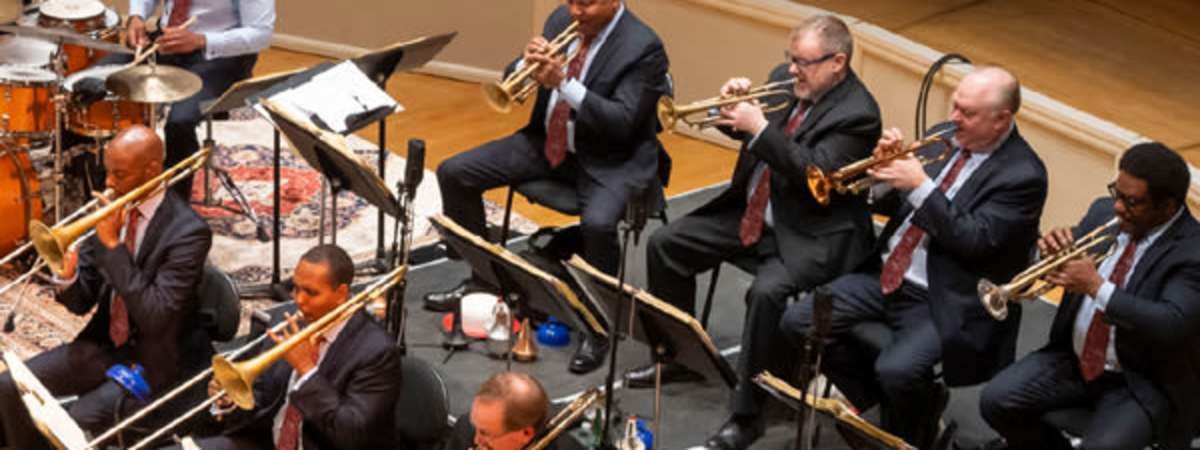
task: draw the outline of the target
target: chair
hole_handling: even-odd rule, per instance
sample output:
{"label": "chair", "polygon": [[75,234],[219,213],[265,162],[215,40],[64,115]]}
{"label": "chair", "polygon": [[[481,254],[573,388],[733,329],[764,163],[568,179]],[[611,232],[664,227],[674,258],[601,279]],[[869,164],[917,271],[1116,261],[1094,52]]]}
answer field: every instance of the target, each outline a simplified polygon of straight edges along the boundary
{"label": "chair", "polygon": [[[523,182],[509,187],[499,243],[506,247],[510,226],[510,220],[514,193],[519,193],[534,204],[539,204],[557,212],[568,215],[579,216],[582,211],[577,190],[575,186],[559,180],[551,179],[540,179]],[[652,212],[651,217],[661,220],[664,224],[668,222],[665,197],[662,192],[662,186],[656,178],[651,188],[655,193],[647,198],[650,203],[647,210]]]}
{"label": "chair", "polygon": [[198,296],[200,300],[199,312],[202,322],[209,332],[212,340],[219,342],[225,342],[235,338],[240,318],[240,298],[235,284],[229,276],[214,266],[206,263],[201,282],[198,288]]}
{"label": "chair", "polygon": [[[1047,425],[1064,433],[1071,442],[1073,447],[1078,447],[1080,441],[1079,437],[1083,436],[1087,429],[1093,417],[1094,412],[1086,408],[1078,407],[1072,407],[1048,411],[1041,416],[1041,421]],[[1153,449],[1161,448],[1159,444],[1155,443],[1146,448]]]}
{"label": "chair", "polygon": [[396,442],[400,448],[420,450],[429,450],[437,448],[449,433],[450,429],[447,419],[449,415],[449,402],[446,385],[441,375],[437,370],[422,359],[409,356],[402,359],[402,386],[396,402],[395,419]]}

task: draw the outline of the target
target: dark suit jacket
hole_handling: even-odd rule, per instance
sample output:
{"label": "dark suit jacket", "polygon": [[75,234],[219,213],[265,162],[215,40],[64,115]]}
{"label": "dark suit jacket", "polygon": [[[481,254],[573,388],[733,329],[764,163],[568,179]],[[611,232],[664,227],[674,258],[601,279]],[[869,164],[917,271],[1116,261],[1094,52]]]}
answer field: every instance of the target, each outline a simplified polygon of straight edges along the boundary
{"label": "dark suit jacket", "polygon": [[[770,199],[779,254],[792,277],[802,286],[814,286],[832,277],[858,266],[871,255],[874,230],[864,196],[846,196],[834,193],[829,206],[821,206],[813,198],[807,185],[806,169],[811,163],[828,173],[857,160],[869,157],[881,133],[880,112],[874,98],[851,70],[845,79],[814,104],[794,138],[783,132],[795,99],[787,98],[788,107],[767,114],[769,125],[751,147],[749,141],[752,137],[735,135],[745,140],[728,188],[712,201],[698,209],[695,214],[705,214],[731,209],[741,211],[746,208],[749,181],[758,162],[764,160],[772,172]],[[791,77],[785,64],[772,69],[769,80],[778,81]],[[811,271],[814,264],[824,270]]]}
{"label": "dark suit jacket", "polygon": [[[927,254],[928,303],[942,342],[944,380],[950,387],[982,383],[1014,360],[1020,312],[1012,307],[1006,321],[996,321],[984,309],[977,295],[977,283],[983,278],[1003,283],[1028,266],[1033,247],[1039,236],[1039,223],[1047,192],[1047,174],[1043,163],[1014,127],[1009,137],[970,177],[951,201],[937,188],[916,212],[907,201],[895,202],[899,209],[888,212],[891,217],[877,243],[881,250],[911,212],[913,224],[926,232],[929,239]],[[940,162],[926,166],[926,172],[934,179],[953,157],[948,157]],[[933,128],[940,130],[945,124]]]}
{"label": "dark suit jacket", "polygon": [[[660,163],[669,166],[669,160],[656,136],[659,126],[655,114],[658,99],[670,90],[667,78],[668,59],[663,46],[655,32],[645,24],[627,7],[589,67],[583,81],[588,92],[579,110],[573,110],[576,157],[584,171],[604,186],[623,193],[633,188],[648,187],[658,172]],[[532,110],[530,121],[520,132],[530,135],[533,142],[544,142],[546,113],[551,91],[539,87],[536,103]],[[547,40],[553,39],[573,21],[565,6],[559,6],[545,22],[543,33]]]}
{"label": "dark suit jacket", "polygon": [[[391,336],[363,311],[352,316],[328,350],[316,373],[288,398],[303,414],[302,437],[304,450],[345,450],[375,448],[394,448],[394,410],[401,383],[401,360]],[[280,360],[268,368],[254,383],[256,409],[233,419],[225,434],[252,439],[262,448],[274,448],[272,430],[274,419],[282,407],[292,369],[285,360]],[[263,350],[275,345],[268,341],[261,346]]]}
{"label": "dark suit jacket", "polygon": [[[1183,215],[1147,249],[1128,278],[1124,289],[1115,290],[1104,313],[1116,328],[1114,345],[1128,385],[1139,403],[1148,406],[1147,412],[1170,411],[1170,416],[1150,414],[1158,439],[1170,448],[1186,448],[1200,423],[1200,225],[1186,208]],[[1073,326],[1082,302],[1082,295],[1065,295],[1055,317],[1046,349],[1073,354]],[[1112,199],[1104,198],[1095,201],[1074,231],[1079,236],[1114,217]]]}
{"label": "dark suit jacket", "polygon": [[131,359],[145,368],[145,375],[154,392],[160,392],[175,381],[208,364],[213,352],[210,339],[197,313],[199,302],[197,291],[212,237],[210,228],[181,197],[168,190],[148,225],[137,255],[131,255],[123,244],[110,251],[94,236],[83,243],[79,251],[78,279],[57,297],[73,313],[83,315],[96,307],[95,314],[76,339],[93,341],[103,346],[113,346],[109,334],[109,311],[113,291],[119,293],[126,303],[131,327],[130,340],[118,351],[118,359]]}

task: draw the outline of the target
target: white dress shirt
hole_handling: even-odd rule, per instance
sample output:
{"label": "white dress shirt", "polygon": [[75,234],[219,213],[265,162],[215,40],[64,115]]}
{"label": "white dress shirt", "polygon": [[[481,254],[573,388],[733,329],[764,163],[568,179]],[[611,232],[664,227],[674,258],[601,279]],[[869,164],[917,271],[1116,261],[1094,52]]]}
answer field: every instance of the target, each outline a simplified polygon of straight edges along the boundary
{"label": "white dress shirt", "polygon": [[[1096,297],[1084,296],[1075,320],[1073,330],[1073,347],[1077,356],[1081,356],[1091,322],[1096,310],[1105,311],[1108,303],[1117,286],[1109,280],[1122,253],[1132,237],[1127,233],[1121,231],[1113,245],[1114,253],[1104,260],[1097,269],[1100,276],[1105,280],[1097,292]],[[1163,233],[1182,216],[1184,208],[1180,208],[1173,218],[1150,231],[1136,247],[1133,260],[1125,279],[1127,283],[1145,253]],[[1105,359],[1105,371],[1119,372],[1121,368],[1115,350],[1115,327],[1110,325],[1108,342]]]}
{"label": "white dress shirt", "polygon": [[[290,395],[299,389],[318,372],[321,364],[327,355],[327,351],[340,334],[348,319],[332,327],[323,334],[325,340],[318,350],[318,364],[302,377],[297,377],[296,371],[292,369],[285,395],[285,401],[273,419],[272,432],[272,442],[277,445],[280,435],[280,431],[290,403]],[[303,419],[299,425],[297,433],[300,438],[297,445],[297,450],[303,450]]]}
{"label": "white dress shirt", "polygon": [[[269,45],[273,31],[276,17],[274,0],[191,0],[189,16],[197,19],[188,29],[202,34],[206,37],[205,59],[209,60],[239,55],[257,53]],[[137,16],[145,18],[154,10],[157,0],[129,0],[129,16]],[[174,4],[173,0],[166,0],[161,23],[164,27]]]}
{"label": "white dress shirt", "polygon": [[[569,105],[572,110],[576,110],[580,108],[588,92],[583,82],[594,59],[625,12],[624,2],[620,3],[618,11],[602,31],[594,38],[589,47],[586,55],[575,56],[585,58],[579,78],[563,80],[558,89],[550,91],[550,95],[545,116],[545,126],[548,131],[550,119],[560,97]],[[575,118],[569,118],[567,124],[567,150],[572,153],[576,152],[574,137]],[[568,48],[567,54],[575,51],[582,43],[582,39],[576,39]],[[522,64],[518,64],[518,71]]]}
{"label": "white dress shirt", "polygon": [[[952,139],[951,144],[960,150],[953,155],[936,178],[927,180],[906,195],[906,201],[911,205],[913,210],[889,238],[887,249],[881,256],[885,264],[888,258],[912,224],[912,214],[919,210],[926,200],[941,183],[955,163],[962,158],[963,153],[956,139]],[[972,150],[971,158],[966,161],[953,183],[944,194],[948,200],[952,200],[979,167],[1006,141],[1013,131],[1013,126],[991,146],[980,150]],[[922,288],[928,289],[927,252],[930,237],[925,233],[913,251],[910,264],[904,275],[904,280]]]}

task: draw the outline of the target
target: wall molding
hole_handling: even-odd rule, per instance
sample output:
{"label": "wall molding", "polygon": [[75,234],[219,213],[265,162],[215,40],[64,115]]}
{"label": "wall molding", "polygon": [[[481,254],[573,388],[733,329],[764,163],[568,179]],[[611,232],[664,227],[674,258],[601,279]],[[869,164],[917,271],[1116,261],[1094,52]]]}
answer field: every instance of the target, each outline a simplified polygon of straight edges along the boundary
{"label": "wall molding", "polygon": [[[352,58],[371,50],[364,47],[350,45],[309,38],[290,34],[276,33],[272,40],[272,45],[284,49],[339,59]],[[497,80],[501,77],[502,71],[487,69],[449,62],[435,60],[418,69],[415,72],[467,81],[474,82],[485,82]]]}

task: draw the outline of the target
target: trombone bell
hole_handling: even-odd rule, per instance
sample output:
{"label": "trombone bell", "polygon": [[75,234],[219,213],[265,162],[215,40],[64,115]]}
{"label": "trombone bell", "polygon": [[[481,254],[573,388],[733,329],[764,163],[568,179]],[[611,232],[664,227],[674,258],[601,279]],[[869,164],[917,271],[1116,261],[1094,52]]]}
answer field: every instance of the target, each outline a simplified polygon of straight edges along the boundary
{"label": "trombone bell", "polygon": [[231,362],[222,355],[217,355],[212,358],[213,377],[225,391],[226,395],[240,408],[244,410],[254,409],[255,402],[253,392],[253,385],[254,381],[267,365],[274,362],[270,360],[264,362],[258,357],[238,363]]}
{"label": "trombone bell", "polygon": [[37,220],[32,220],[29,225],[29,235],[37,253],[56,274],[61,273],[63,269],[63,262],[67,247],[70,244],[62,242],[59,235],[54,230],[44,223]]}

